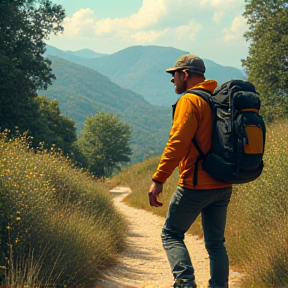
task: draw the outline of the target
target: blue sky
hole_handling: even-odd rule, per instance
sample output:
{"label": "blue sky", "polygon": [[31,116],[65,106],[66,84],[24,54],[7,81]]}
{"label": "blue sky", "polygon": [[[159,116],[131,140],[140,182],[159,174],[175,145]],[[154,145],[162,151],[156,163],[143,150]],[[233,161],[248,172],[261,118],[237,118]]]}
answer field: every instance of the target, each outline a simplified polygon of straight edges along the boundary
{"label": "blue sky", "polygon": [[241,67],[241,59],[246,58],[248,54],[248,44],[243,36],[248,27],[245,20],[242,16],[244,9],[245,0],[100,0],[51,0],[57,4],[61,4],[65,9],[67,16],[64,21],[64,33],[57,36],[51,36],[47,43],[60,49],[73,51],[88,48],[96,52],[111,54],[133,45],[154,45],[177,48],[226,66]]}

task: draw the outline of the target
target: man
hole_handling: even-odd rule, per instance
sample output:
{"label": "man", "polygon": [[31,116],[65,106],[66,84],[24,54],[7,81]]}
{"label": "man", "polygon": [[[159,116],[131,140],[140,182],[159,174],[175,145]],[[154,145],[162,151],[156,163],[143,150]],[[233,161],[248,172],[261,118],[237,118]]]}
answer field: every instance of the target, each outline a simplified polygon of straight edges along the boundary
{"label": "man", "polygon": [[160,160],[157,170],[152,178],[153,182],[149,191],[150,206],[160,207],[162,203],[158,201],[158,196],[162,191],[163,185],[175,168],[179,165],[179,179],[177,188],[171,200],[166,219],[162,232],[162,242],[168,258],[175,281],[173,287],[189,287],[196,288],[194,270],[186,247],[184,243],[184,235],[200,213],[201,214],[205,246],[209,254],[210,264],[210,273],[209,288],[228,288],[228,282],[229,266],[227,253],[224,244],[224,235],[227,207],[231,197],[232,189],[231,185],[220,182],[212,178],[203,170],[201,160],[198,166],[197,177],[197,184],[193,183],[193,178],[196,158],[200,155],[191,140],[195,137],[197,143],[203,152],[207,153],[211,145],[212,129],[212,112],[208,103],[199,96],[192,93],[186,93],[187,90],[193,88],[213,92],[217,85],[216,80],[204,80],[205,66],[203,60],[196,56],[188,54],[178,59],[174,66],[165,71],[172,74],[172,82],[175,86],[175,92],[182,95],[176,104],[170,136]]}

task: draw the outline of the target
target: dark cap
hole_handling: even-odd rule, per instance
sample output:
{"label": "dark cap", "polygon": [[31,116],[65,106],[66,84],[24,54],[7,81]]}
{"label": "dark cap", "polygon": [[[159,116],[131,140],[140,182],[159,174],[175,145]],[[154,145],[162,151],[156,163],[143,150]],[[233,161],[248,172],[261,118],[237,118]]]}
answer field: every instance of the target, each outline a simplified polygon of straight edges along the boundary
{"label": "dark cap", "polygon": [[185,69],[186,69],[198,74],[204,75],[206,69],[204,63],[204,61],[200,58],[194,55],[187,54],[182,56],[176,61],[176,62],[174,66],[175,67],[169,68],[165,71],[168,73],[172,73],[178,70]]}

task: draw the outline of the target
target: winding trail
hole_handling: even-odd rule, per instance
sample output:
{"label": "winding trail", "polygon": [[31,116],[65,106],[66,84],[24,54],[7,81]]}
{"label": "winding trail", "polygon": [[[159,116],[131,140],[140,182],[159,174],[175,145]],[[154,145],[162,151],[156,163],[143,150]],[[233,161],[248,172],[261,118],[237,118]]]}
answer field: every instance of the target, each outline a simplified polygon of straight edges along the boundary
{"label": "winding trail", "polygon": [[[126,218],[129,224],[128,230],[127,249],[120,255],[118,264],[106,273],[105,278],[100,283],[95,284],[94,288],[100,288],[104,287],[115,288],[167,288],[172,286],[173,279],[167,259],[163,249],[160,236],[162,227],[164,223],[164,218],[158,216],[146,211],[130,207],[123,203],[122,199],[131,192],[129,188],[121,187],[116,187],[110,192],[120,194],[112,199],[116,207]],[[203,241],[196,236],[186,235],[185,242],[189,250],[195,271],[196,281],[199,288],[207,287],[207,283],[209,279],[209,263],[208,255],[205,249]],[[230,288],[239,288],[241,280],[240,274],[234,271],[230,271]]]}

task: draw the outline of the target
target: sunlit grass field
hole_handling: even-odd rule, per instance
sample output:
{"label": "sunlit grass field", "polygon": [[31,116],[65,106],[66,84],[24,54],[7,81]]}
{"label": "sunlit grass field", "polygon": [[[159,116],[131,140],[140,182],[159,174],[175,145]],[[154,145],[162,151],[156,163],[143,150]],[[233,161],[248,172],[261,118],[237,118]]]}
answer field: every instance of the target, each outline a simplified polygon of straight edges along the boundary
{"label": "sunlit grass field", "polygon": [[76,286],[83,286],[93,283],[103,272],[107,268],[115,263],[118,252],[124,248],[125,244],[127,223],[113,206],[107,186],[96,180],[87,173],[74,167],[68,159],[52,150],[33,152],[24,138],[6,141],[5,134],[1,134],[0,147],[0,267],[1,284],[11,287],[54,287],[59,285]]}
{"label": "sunlit grass field", "polygon": [[[288,284],[288,159],[288,121],[267,126],[267,135],[264,161],[265,165],[264,170],[260,178],[248,184],[234,186],[232,198],[229,207],[226,232],[226,243],[231,265],[248,276],[244,276],[243,288],[281,288]],[[125,199],[129,205],[151,211],[165,217],[170,199],[175,189],[178,176],[176,170],[165,184],[161,199],[164,203],[163,208],[153,208],[149,206],[147,194],[151,183],[151,178],[158,164],[159,156],[128,168],[113,178],[111,185],[127,185],[134,191]],[[191,227],[189,232],[202,237],[201,222],[199,218]]]}

